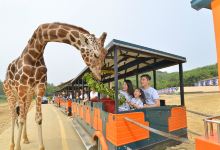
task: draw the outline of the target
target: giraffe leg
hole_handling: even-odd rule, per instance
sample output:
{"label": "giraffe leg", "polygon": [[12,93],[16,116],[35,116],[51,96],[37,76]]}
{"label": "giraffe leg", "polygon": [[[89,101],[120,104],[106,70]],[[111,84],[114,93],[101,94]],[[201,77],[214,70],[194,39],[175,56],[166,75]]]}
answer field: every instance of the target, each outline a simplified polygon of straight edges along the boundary
{"label": "giraffe leg", "polygon": [[15,118],[12,118],[12,130],[11,141],[10,150],[14,150],[15,145],[14,142],[14,132],[15,122]]}
{"label": "giraffe leg", "polygon": [[25,120],[25,107],[24,103],[26,99],[25,95],[24,97],[20,98],[19,101],[19,109],[20,107],[19,112],[19,126],[17,140],[15,147],[15,150],[21,150],[21,148],[20,144],[22,132]]}
{"label": "giraffe leg", "polygon": [[28,94],[26,101],[26,103],[25,107],[26,105],[25,110],[25,120],[24,124],[23,137],[23,143],[25,144],[29,144],[30,143],[27,135],[27,122],[26,124],[27,120],[27,116],[28,110],[30,106],[33,95],[33,93],[29,94]]}
{"label": "giraffe leg", "polygon": [[45,92],[45,84],[42,84],[38,85],[38,87],[36,93],[37,93],[36,96],[37,94],[36,103],[36,113],[35,120],[37,124],[38,129],[38,133],[39,141],[40,150],[45,150],[43,142],[42,133],[42,112],[41,108],[42,98]]}
{"label": "giraffe leg", "polygon": [[27,136],[27,132],[26,125],[27,127],[26,123],[27,117],[24,122],[23,136],[23,143],[25,144],[29,144],[30,143],[28,137]]}
{"label": "giraffe leg", "polygon": [[14,138],[14,133],[15,121],[17,116],[16,111],[16,99],[11,90],[7,82],[2,83],[4,84],[3,87],[5,94],[6,94],[9,107],[9,109],[11,117],[12,124],[11,128],[12,126],[11,139],[10,150],[14,150],[15,145]]}

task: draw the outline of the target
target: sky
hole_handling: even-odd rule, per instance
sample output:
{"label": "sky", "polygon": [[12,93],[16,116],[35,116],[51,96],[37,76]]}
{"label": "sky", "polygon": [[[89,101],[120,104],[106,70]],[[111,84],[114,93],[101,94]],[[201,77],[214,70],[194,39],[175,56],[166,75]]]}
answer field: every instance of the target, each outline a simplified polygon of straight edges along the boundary
{"label": "sky", "polygon": [[[212,14],[210,10],[204,9],[197,11],[191,8],[190,0],[130,0],[54,0],[0,0],[0,63],[0,80],[4,80],[7,67],[10,62],[18,57],[22,52],[33,32],[41,23],[60,22],[81,26],[98,37],[104,32],[108,33],[105,46],[113,39],[117,39],[133,43],[186,57],[188,62],[183,65],[184,70],[188,70],[199,67],[216,63],[216,52],[214,32]],[[47,44],[44,55],[45,60],[48,70],[48,82],[56,85],[71,79],[75,77],[85,66],[79,51],[70,45],[59,43],[51,43]],[[177,71],[177,67],[164,68],[163,71],[172,72]]]}

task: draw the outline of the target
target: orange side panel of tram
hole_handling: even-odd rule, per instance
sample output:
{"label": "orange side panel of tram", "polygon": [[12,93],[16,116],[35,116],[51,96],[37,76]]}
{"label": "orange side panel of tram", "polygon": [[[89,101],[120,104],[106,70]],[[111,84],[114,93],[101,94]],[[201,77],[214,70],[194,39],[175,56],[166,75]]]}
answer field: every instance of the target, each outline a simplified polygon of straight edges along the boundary
{"label": "orange side panel of tram", "polygon": [[93,127],[94,129],[102,131],[102,125],[101,112],[99,108],[94,108],[93,121]]}
{"label": "orange side panel of tram", "polygon": [[186,114],[186,110],[185,107],[175,107],[171,109],[171,115],[168,119],[168,130],[171,131],[177,130],[182,128],[186,128],[187,126]]}
{"label": "orange side panel of tram", "polygon": [[83,105],[79,105],[79,108],[80,112],[79,110],[80,114],[80,116],[83,120]]}
{"label": "orange side panel of tram", "polygon": [[78,117],[80,114],[80,106],[77,102],[76,107],[77,111],[76,109],[77,113]]}
{"label": "orange side panel of tram", "polygon": [[129,122],[124,119],[126,117],[130,118],[144,125],[149,126],[149,122],[145,122],[144,119],[144,113],[140,112],[137,112],[133,113],[117,114],[113,114],[109,113],[108,120],[106,124],[106,139],[112,143],[117,146],[120,146],[126,144],[144,139],[149,138],[149,131],[135,125]]}
{"label": "orange side panel of tram", "polygon": [[[220,0],[213,0],[211,4],[212,11],[213,15],[214,25],[215,33],[216,41],[217,54],[218,70],[219,74],[220,72]],[[220,80],[220,74],[219,76],[219,82]],[[220,89],[220,86],[219,87]]]}
{"label": "orange side panel of tram", "polygon": [[91,113],[90,108],[91,107],[87,106],[85,107],[86,111],[85,115],[86,115],[85,121],[89,124],[91,124],[91,118],[90,117]]}
{"label": "orange side panel of tram", "polygon": [[77,112],[76,108],[77,106],[76,107],[76,102],[73,102],[72,105],[72,114],[75,116]]}
{"label": "orange side panel of tram", "polygon": [[218,138],[216,133],[214,133],[214,136],[209,136],[209,139],[207,139],[204,137],[197,137],[195,140],[195,144],[196,150],[220,150],[220,143],[218,143]]}

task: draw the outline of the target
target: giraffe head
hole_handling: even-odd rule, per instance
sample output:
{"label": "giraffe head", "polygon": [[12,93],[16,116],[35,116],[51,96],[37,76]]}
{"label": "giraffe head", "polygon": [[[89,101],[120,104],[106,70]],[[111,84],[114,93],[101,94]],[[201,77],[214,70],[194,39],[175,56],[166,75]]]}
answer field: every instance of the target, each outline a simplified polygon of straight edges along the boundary
{"label": "giraffe head", "polygon": [[101,80],[101,69],[104,62],[105,57],[107,53],[106,49],[104,47],[104,43],[107,35],[108,34],[104,32],[99,38],[96,38],[95,35],[91,34],[82,34],[80,35],[81,47],[81,54],[83,59],[87,65],[90,69],[94,76],[97,80]]}

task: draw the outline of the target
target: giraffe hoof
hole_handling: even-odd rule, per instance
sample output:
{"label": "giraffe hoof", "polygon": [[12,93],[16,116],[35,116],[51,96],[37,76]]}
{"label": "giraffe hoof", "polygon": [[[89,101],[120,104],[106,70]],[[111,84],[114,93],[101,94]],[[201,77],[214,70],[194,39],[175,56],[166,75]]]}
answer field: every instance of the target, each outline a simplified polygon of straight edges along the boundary
{"label": "giraffe hoof", "polygon": [[21,150],[21,146],[16,146],[15,150]]}
{"label": "giraffe hoof", "polygon": [[15,144],[11,144],[10,146],[10,150],[14,150]]}
{"label": "giraffe hoof", "polygon": [[45,150],[44,146],[39,148],[41,149],[39,150]]}
{"label": "giraffe hoof", "polygon": [[24,139],[23,143],[25,144],[29,144],[30,143],[28,139]]}

